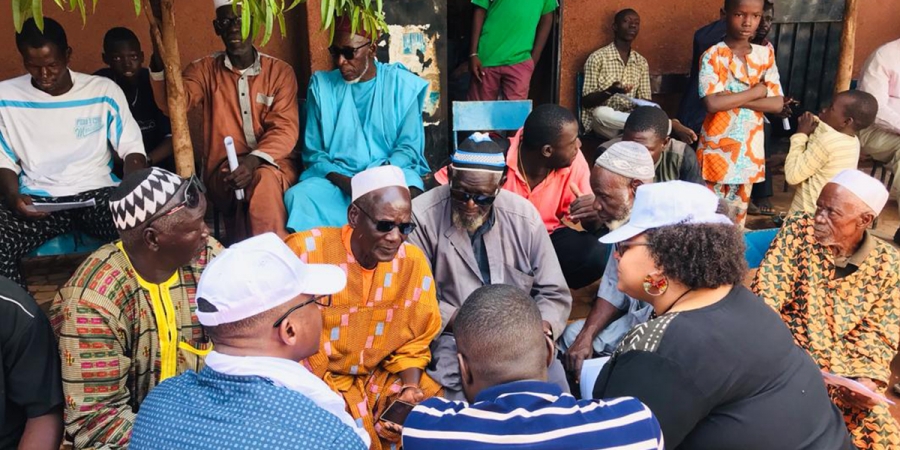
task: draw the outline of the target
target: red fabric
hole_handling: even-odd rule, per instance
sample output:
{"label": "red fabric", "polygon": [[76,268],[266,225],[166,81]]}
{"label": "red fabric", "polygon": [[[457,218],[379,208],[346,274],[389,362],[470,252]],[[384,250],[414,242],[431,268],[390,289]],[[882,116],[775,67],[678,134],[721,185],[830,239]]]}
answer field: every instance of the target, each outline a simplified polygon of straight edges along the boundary
{"label": "red fabric", "polygon": [[346,32],[351,34],[355,34],[365,38],[372,40],[373,38],[372,34],[366,32],[361,22],[357,24],[357,28],[355,33],[352,30],[352,21],[346,16],[340,16],[335,19],[335,32]]}
{"label": "red fabric", "polygon": [[483,74],[481,84],[472,78],[466,100],[473,101],[494,101],[500,98],[507,100],[527,100],[535,62],[530,58],[523,62],[509,66],[486,67],[482,68]]}

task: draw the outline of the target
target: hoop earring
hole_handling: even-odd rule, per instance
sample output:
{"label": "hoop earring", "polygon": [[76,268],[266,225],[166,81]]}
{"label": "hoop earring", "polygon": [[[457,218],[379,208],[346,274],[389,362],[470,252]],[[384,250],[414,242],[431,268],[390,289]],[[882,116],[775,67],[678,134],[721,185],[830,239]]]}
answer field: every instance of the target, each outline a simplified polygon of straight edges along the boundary
{"label": "hoop earring", "polygon": [[643,283],[643,288],[645,292],[649,295],[654,297],[658,297],[664,295],[669,288],[668,281],[666,277],[664,277],[658,281],[653,281],[652,276],[647,274]]}

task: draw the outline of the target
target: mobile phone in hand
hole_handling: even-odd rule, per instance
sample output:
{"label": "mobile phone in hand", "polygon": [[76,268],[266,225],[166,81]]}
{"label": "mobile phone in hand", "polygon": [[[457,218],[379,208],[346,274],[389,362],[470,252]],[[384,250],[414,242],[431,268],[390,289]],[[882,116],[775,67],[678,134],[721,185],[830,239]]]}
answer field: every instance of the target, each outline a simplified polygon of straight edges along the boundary
{"label": "mobile phone in hand", "polygon": [[379,420],[397,425],[402,426],[407,417],[414,407],[414,405],[400,400],[396,400],[383,412],[379,419]]}

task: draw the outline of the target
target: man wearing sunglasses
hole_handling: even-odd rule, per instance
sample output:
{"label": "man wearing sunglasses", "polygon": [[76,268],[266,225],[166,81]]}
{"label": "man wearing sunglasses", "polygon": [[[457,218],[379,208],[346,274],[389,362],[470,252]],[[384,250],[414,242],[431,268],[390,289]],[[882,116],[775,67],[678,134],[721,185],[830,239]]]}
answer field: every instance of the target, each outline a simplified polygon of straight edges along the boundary
{"label": "man wearing sunglasses", "polygon": [[[192,62],[184,71],[184,95],[189,109],[199,108],[202,112],[203,131],[202,178],[209,191],[208,198],[223,215],[228,241],[235,242],[266,232],[274,232],[283,238],[288,234],[284,226],[287,216],[283,201],[284,192],[297,181],[297,171],[291,156],[299,136],[298,125],[297,82],[292,67],[285,62],[259,52],[253,45],[253,34],[244,40],[241,33],[240,1],[236,10],[232,0],[213,0],[216,18],[212,22],[215,32],[223,42],[224,50]],[[154,52],[150,66],[154,94],[158,107],[168,114],[166,83],[161,58]],[[225,137],[233,138],[239,165],[233,172],[229,169],[224,142]],[[235,191],[240,189],[245,191],[245,200],[237,201]]]}
{"label": "man wearing sunglasses", "polygon": [[[416,226],[409,240],[422,249],[434,273],[441,315],[443,333],[432,344],[433,361],[427,372],[445,388],[444,397],[453,400],[464,400],[453,332],[453,323],[457,311],[469,295],[481,286],[493,284],[509,284],[529,292],[541,311],[544,333],[554,340],[561,336],[570,312],[572,299],[548,233],[539,213],[529,201],[519,195],[501,189],[506,177],[507,163],[500,147],[480,132],[462,143],[452,157],[448,173],[450,184],[436,188],[417,198],[413,205],[413,222]],[[549,371],[549,380],[569,392],[562,365],[555,357]]]}
{"label": "man wearing sunglasses", "polygon": [[163,380],[189,369],[200,370],[209,343],[193,315],[196,308],[195,294],[200,275],[222,247],[210,234],[204,220],[207,202],[197,179],[185,180],[161,168],[149,168],[129,174],[110,196],[110,213],[121,240],[102,247],[89,256],[55,297],[49,312],[59,343],[66,408],[66,433],[73,437],[75,448],[127,446],[138,408],[148,393]]}
{"label": "man wearing sunglasses", "polygon": [[[365,426],[373,442],[372,449],[390,449],[399,439],[401,428],[377,419],[396,400],[416,404],[439,393],[441,386],[423,373],[431,358],[429,346],[439,331],[442,322],[436,296],[437,289],[428,262],[419,248],[404,242],[416,227],[412,222],[410,197],[403,171],[394,166],[380,166],[356,174],[352,180],[352,202],[347,211],[348,224],[341,227],[322,227],[291,235],[285,242],[301,259],[309,263],[337,265],[345,269],[348,279],[347,288],[336,294],[331,307],[323,310],[325,324],[320,352],[308,359],[311,370],[342,396],[352,416]],[[359,410],[361,403],[366,405],[366,411]]]}
{"label": "man wearing sunglasses", "polygon": [[360,23],[354,33],[351,20],[345,17],[337,17],[334,40],[330,48],[335,70],[315,73],[310,81],[307,97],[307,119],[302,159],[305,169],[298,184],[288,191],[284,199],[288,212],[287,228],[294,231],[304,231],[317,227],[338,227],[347,223],[347,208],[351,202],[351,178],[365,169],[389,164],[402,169],[408,187],[413,190],[413,197],[423,189],[423,177],[430,171],[424,156],[424,131],[422,111],[429,84],[398,63],[384,65],[376,60],[375,51],[378,36],[364,31]]}

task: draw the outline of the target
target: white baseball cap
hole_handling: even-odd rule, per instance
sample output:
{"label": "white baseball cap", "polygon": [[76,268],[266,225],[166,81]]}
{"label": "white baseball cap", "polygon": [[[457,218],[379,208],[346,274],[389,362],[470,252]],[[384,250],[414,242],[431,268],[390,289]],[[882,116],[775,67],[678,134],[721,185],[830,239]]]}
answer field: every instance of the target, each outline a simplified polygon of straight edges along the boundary
{"label": "white baseball cap", "polygon": [[275,233],[265,233],[233,245],[222,252],[208,264],[201,276],[196,295],[216,308],[216,312],[195,311],[199,321],[204,326],[212,326],[239,321],[280,306],[301,294],[318,295],[329,295],[342,291],[346,284],[346,273],[335,265],[303,263],[285,243]]}
{"label": "white baseball cap", "polygon": [[600,238],[600,242],[610,244],[625,241],[650,229],[680,224],[734,224],[729,218],[716,212],[719,204],[718,198],[712,191],[698,184],[681,181],[670,181],[670,182],[646,184],[637,187],[633,207],[629,221],[617,229]]}

